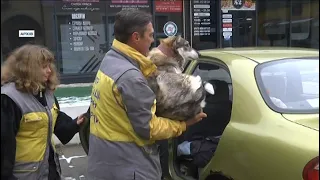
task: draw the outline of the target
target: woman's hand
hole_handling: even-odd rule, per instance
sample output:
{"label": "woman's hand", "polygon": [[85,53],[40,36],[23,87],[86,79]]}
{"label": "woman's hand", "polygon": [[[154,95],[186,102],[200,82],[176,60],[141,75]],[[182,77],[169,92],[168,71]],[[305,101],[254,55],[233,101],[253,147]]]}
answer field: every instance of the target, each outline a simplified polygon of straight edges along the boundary
{"label": "woman's hand", "polygon": [[79,116],[78,115],[77,121],[77,125],[80,125],[84,122],[85,114],[86,113],[82,114]]}

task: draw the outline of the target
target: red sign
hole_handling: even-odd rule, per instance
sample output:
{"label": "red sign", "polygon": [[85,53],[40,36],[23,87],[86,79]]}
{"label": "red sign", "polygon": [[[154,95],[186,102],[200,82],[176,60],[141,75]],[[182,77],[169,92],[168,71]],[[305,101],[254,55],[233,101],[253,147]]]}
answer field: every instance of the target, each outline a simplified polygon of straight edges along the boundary
{"label": "red sign", "polygon": [[225,23],[227,24],[223,24],[223,28],[232,28],[232,23]]}
{"label": "red sign", "polygon": [[179,13],[183,11],[183,5],[182,0],[156,0],[155,2],[155,6],[156,12],[166,12],[164,13],[173,12],[179,12]]}

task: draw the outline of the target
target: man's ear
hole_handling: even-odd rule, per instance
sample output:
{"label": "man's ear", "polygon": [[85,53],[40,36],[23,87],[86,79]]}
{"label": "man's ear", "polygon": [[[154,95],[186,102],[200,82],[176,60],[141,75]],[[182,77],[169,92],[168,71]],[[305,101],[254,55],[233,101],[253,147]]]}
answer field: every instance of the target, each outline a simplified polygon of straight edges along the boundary
{"label": "man's ear", "polygon": [[134,32],[134,34],[133,32],[131,36],[133,41],[139,41],[140,39],[140,34],[138,32]]}

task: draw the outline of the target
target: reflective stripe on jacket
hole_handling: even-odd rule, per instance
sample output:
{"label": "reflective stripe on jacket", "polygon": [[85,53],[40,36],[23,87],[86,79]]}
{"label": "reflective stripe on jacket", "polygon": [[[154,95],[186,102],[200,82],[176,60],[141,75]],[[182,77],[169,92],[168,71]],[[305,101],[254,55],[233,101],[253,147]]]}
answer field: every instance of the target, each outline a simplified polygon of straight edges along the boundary
{"label": "reflective stripe on jacket", "polygon": [[[49,169],[49,165],[48,161],[49,157],[49,149],[51,144],[55,151],[52,135],[58,114],[58,109],[55,104],[53,93],[48,90],[45,93],[47,103],[47,107],[44,107],[32,94],[20,92],[21,91],[16,90],[14,83],[9,83],[1,86],[1,94],[5,94],[13,100],[21,110],[22,114],[22,118],[20,122],[20,126],[16,138],[16,158],[13,172],[14,176],[22,180],[41,180],[48,179]],[[59,160],[57,156],[54,156],[58,173],[61,174],[60,169]]]}

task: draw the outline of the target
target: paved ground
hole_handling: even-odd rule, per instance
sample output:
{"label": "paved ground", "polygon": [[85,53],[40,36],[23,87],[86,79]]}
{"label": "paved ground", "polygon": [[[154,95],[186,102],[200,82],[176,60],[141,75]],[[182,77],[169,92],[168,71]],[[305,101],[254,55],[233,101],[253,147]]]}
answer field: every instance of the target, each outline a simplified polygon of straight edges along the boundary
{"label": "paved ground", "polygon": [[[60,162],[62,173],[62,180],[87,180],[87,156],[82,147],[79,143],[80,141],[77,133],[72,140],[71,140],[67,146],[62,146],[60,142],[55,136],[55,140],[57,145],[57,150],[60,155]],[[62,88],[58,88],[55,94],[59,101],[60,106],[61,110],[73,118],[74,118],[83,113],[86,112],[89,106],[89,101],[85,97],[89,97],[91,90],[91,86],[79,86],[81,87],[75,86],[70,86]]]}
{"label": "paved ground", "polygon": [[[89,106],[89,103],[84,106],[75,106],[69,105],[72,107],[65,107],[65,104],[61,104],[61,111],[65,112],[68,115],[73,118],[75,118],[81,114],[85,113],[87,110]],[[79,134],[77,133],[68,144],[71,145],[75,144],[79,144],[80,142]],[[56,145],[60,145],[61,143],[55,135],[54,137],[54,141]]]}
{"label": "paved ground", "polygon": [[86,154],[82,148],[81,145],[69,145],[67,146],[61,146],[57,147],[57,151],[59,152],[60,156],[60,161],[62,173],[63,180],[86,180],[87,175],[87,158]]}

